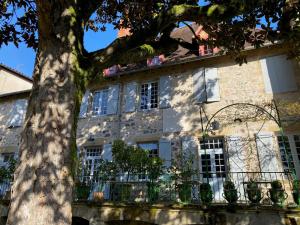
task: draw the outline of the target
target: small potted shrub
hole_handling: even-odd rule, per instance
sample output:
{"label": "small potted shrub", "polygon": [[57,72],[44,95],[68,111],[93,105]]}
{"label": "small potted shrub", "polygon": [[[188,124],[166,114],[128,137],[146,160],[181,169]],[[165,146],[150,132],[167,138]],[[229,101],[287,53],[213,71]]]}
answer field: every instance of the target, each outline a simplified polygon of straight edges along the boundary
{"label": "small potted shrub", "polygon": [[259,204],[259,203],[262,199],[262,192],[260,187],[259,189],[258,183],[253,180],[249,180],[251,181],[247,184],[247,186],[246,190],[249,201],[253,204]]}
{"label": "small potted shrub", "polygon": [[149,157],[146,169],[147,167],[147,172],[149,181],[147,184],[147,191],[149,202],[155,202],[157,201],[159,197],[159,193],[160,189],[159,185],[157,182],[158,178],[162,175],[163,171],[163,160],[159,159],[161,158],[153,157],[155,158],[150,158]]}
{"label": "small potted shrub", "polygon": [[98,181],[96,184],[96,188],[93,193],[93,199],[98,202],[102,202],[104,199],[104,195],[105,187],[109,181],[115,177],[115,164],[106,160],[101,159],[99,163],[96,171],[98,179]]}
{"label": "small potted shrub", "polygon": [[294,201],[299,207],[300,205],[300,180],[294,180],[293,183],[293,193],[292,191]]}
{"label": "small potted shrub", "polygon": [[212,202],[213,198],[213,194],[211,186],[209,183],[204,183],[200,184],[200,189],[199,193],[201,202],[205,204],[210,204]]}
{"label": "small potted shrub", "polygon": [[146,173],[146,163],[148,159],[148,155],[146,151],[142,149],[133,146],[129,146],[121,140],[115,140],[112,147],[113,159],[114,165],[115,163],[117,173],[122,177],[127,180],[122,180],[118,182],[115,182],[113,189],[114,200],[124,201],[128,201],[131,195],[132,183],[130,183],[130,179],[138,174],[140,175]]}
{"label": "small potted shrub", "polygon": [[271,183],[271,189],[269,189],[268,194],[269,197],[274,204],[275,205],[282,206],[284,202],[284,201],[287,197],[287,193],[284,190],[280,181],[276,180]]}
{"label": "small potted shrub", "polygon": [[82,181],[77,181],[75,184],[75,190],[76,196],[78,200],[87,200],[89,196],[91,190],[91,186],[87,183]]}
{"label": "small potted shrub", "polygon": [[191,202],[192,194],[192,178],[195,173],[195,171],[193,168],[193,162],[194,158],[192,154],[188,155],[180,155],[178,160],[177,160],[180,164],[181,165],[172,166],[171,170],[172,172],[172,178],[175,182],[176,184],[175,185],[178,191],[178,195],[181,202],[184,203],[189,203]]}
{"label": "small potted shrub", "polygon": [[224,195],[223,193],[224,198],[228,201],[229,204],[236,204],[238,199],[238,192],[233,182],[229,180],[225,181],[223,186],[224,190]]}

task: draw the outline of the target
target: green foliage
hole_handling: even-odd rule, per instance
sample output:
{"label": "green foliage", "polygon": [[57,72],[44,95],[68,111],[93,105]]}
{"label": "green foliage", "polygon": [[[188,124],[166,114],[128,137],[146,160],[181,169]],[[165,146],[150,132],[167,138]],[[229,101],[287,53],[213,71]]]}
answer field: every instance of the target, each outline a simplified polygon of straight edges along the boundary
{"label": "green foliage", "polygon": [[116,169],[118,173],[128,173],[127,180],[131,176],[129,175],[134,173],[139,174],[146,173],[147,164],[149,159],[148,157],[148,153],[144,150],[138,147],[133,146],[129,146],[126,144],[121,140],[116,140],[115,142],[114,140],[112,147],[113,159]]}
{"label": "green foliage", "polygon": [[151,157],[153,158],[148,158],[146,166],[146,170],[148,175],[148,178],[151,180],[149,181],[153,181],[159,178],[163,173],[163,160],[157,157]]}
{"label": "green foliage", "polygon": [[195,175],[197,171],[194,168],[194,161],[195,157],[194,154],[190,153],[182,153],[177,156],[177,160],[174,161],[172,166],[171,167],[172,180],[181,180],[182,182],[186,182],[191,181],[193,175]]}
{"label": "green foliage", "polygon": [[210,204],[212,202],[213,198],[213,192],[210,184],[208,183],[204,183],[200,184],[200,189],[199,193],[201,201],[206,204]]}
{"label": "green foliage", "polygon": [[283,187],[282,188],[282,183],[278,180],[274,180],[276,181],[272,181],[271,184],[271,188],[274,189],[282,189]]}
{"label": "green foliage", "polygon": [[0,167],[0,182],[7,181],[12,181],[17,161],[14,159],[10,159],[7,166],[4,166]]}

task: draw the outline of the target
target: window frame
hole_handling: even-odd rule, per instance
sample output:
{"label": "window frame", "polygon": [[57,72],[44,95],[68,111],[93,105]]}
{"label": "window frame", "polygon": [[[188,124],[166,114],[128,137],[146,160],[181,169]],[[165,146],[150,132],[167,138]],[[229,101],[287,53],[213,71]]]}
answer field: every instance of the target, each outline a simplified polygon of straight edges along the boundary
{"label": "window frame", "polygon": [[[140,141],[142,142],[137,142],[137,147],[141,148],[146,151],[147,151],[148,155],[149,159],[150,158],[158,157],[159,159],[159,141],[144,141],[146,142]],[[157,154],[150,153],[148,152],[153,150],[152,148],[151,150],[145,149],[140,146],[142,144],[156,144],[157,146]]]}
{"label": "window frame", "polygon": [[[85,182],[97,182],[98,180],[96,176],[98,175],[93,173],[95,172],[97,167],[96,162],[97,160],[101,160],[102,158],[103,149],[103,145],[96,145],[94,146],[84,146],[82,149],[83,154],[82,171],[82,177]],[[99,149],[99,155],[91,156],[87,154],[87,150],[89,150],[90,149]],[[91,160],[91,168],[87,168],[87,164],[88,160]],[[88,174],[86,173],[89,172]]]}
{"label": "window frame", "polygon": [[[97,117],[106,116],[108,112],[108,106],[109,92],[109,88],[107,87],[97,90],[94,90],[93,92],[91,106],[91,113],[92,117]],[[98,107],[98,111],[94,110],[95,101],[95,97],[98,92],[100,95],[98,101],[99,106]],[[103,103],[103,96],[105,92],[106,94],[106,100],[105,98],[106,103]],[[106,105],[103,105],[104,104]]]}
{"label": "window frame", "polygon": [[[293,160],[293,162],[292,162],[294,166],[293,166],[296,173],[296,175],[298,178],[299,180],[300,176],[300,148],[299,146],[298,148],[296,143],[300,142],[300,134],[298,133],[294,133],[290,134],[285,134],[282,136],[287,137],[291,152],[291,156]],[[285,162],[282,158],[281,152],[280,149],[278,137],[280,137],[283,135],[277,134],[276,137],[278,149],[280,157],[280,162],[284,171],[288,169],[284,166],[284,162]],[[299,136],[298,137],[299,140],[295,140],[295,136]],[[292,168],[290,168],[290,172],[292,172]],[[299,154],[298,151],[297,151],[299,148]],[[286,155],[285,157],[287,157]]]}
{"label": "window frame", "polygon": [[[152,81],[142,82],[139,87],[139,110],[142,111],[147,111],[154,110],[159,108],[159,82],[156,80]],[[142,105],[143,101],[142,97],[143,85],[148,85],[147,90],[147,101],[146,108],[141,108],[145,105]],[[152,104],[156,104],[156,107],[151,107],[152,105],[151,101],[152,99],[152,85],[155,84],[156,84],[156,98],[155,101],[157,102]]]}
{"label": "window frame", "polygon": [[[199,159],[200,161],[200,171],[202,174],[203,178],[221,179],[225,179],[227,176],[228,167],[227,162],[227,158],[225,150],[225,141],[223,137],[212,137],[214,138],[204,139],[206,140],[200,139]],[[208,166],[210,169],[209,173],[210,173],[208,177],[204,174],[203,168],[206,166],[202,164],[203,160],[207,160],[207,158],[210,162]],[[208,145],[208,148],[203,148],[201,147],[205,144],[202,142],[204,141],[209,143],[204,145],[207,145]],[[217,164],[217,160],[219,162],[223,160],[224,164]],[[220,168],[223,167],[224,171],[217,170],[217,168]],[[216,155],[221,156],[222,154],[222,158],[217,158]],[[217,143],[214,141],[218,141]],[[213,142],[208,142],[211,141]],[[215,146],[218,145],[217,147]]]}

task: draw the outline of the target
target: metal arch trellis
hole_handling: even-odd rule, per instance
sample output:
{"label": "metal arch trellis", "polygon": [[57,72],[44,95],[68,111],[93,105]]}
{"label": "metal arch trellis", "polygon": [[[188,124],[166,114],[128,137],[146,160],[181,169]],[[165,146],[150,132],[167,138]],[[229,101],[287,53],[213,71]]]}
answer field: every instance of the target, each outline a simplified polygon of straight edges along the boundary
{"label": "metal arch trellis", "polygon": [[[236,113],[241,111],[240,109],[250,108],[255,109],[255,113],[254,114],[247,117],[245,118],[250,120],[253,119],[257,119],[257,117],[262,116],[266,116],[270,119],[276,123],[280,130],[280,134],[282,138],[284,137],[284,133],[282,128],[282,124],[280,118],[280,117],[276,103],[273,99],[272,102],[267,104],[267,106],[271,109],[270,112],[265,109],[264,106],[261,106],[250,103],[234,103],[221,108],[212,115],[208,120],[205,127],[205,129],[203,125],[202,110],[204,111],[201,105],[200,108],[200,112],[202,131],[202,139],[204,142],[208,135],[209,131],[211,131],[212,123],[213,121],[216,117],[218,115],[225,110],[229,109],[233,107],[238,107],[238,109]],[[292,175],[293,179],[296,179],[296,175],[294,170],[290,170],[290,168],[292,164],[289,157],[287,157],[288,162],[288,170],[292,172]],[[287,156],[287,153],[285,144],[283,144],[284,152],[285,155]],[[204,143],[204,154],[206,154],[206,146]],[[206,165],[206,173],[208,173],[208,165]],[[271,114],[274,110],[275,115]],[[205,115],[207,118],[206,114]]]}

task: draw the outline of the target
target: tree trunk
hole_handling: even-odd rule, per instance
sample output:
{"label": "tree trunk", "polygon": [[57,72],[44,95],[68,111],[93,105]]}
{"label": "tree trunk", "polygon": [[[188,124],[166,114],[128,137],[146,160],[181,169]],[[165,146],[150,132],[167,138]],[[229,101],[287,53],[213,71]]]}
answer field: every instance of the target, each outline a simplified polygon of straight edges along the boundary
{"label": "tree trunk", "polygon": [[71,225],[72,211],[71,207],[73,182],[72,175],[72,156],[76,148],[76,124],[79,106],[79,100],[84,90],[83,80],[84,74],[79,61],[80,55],[79,46],[82,42],[82,28],[76,24],[76,11],[69,5],[52,5],[54,1],[42,1],[39,6],[39,49],[36,60],[32,93],[29,99],[29,103],[20,143],[19,165],[16,169],[14,183],[12,189],[12,197],[7,224],[12,225]]}

